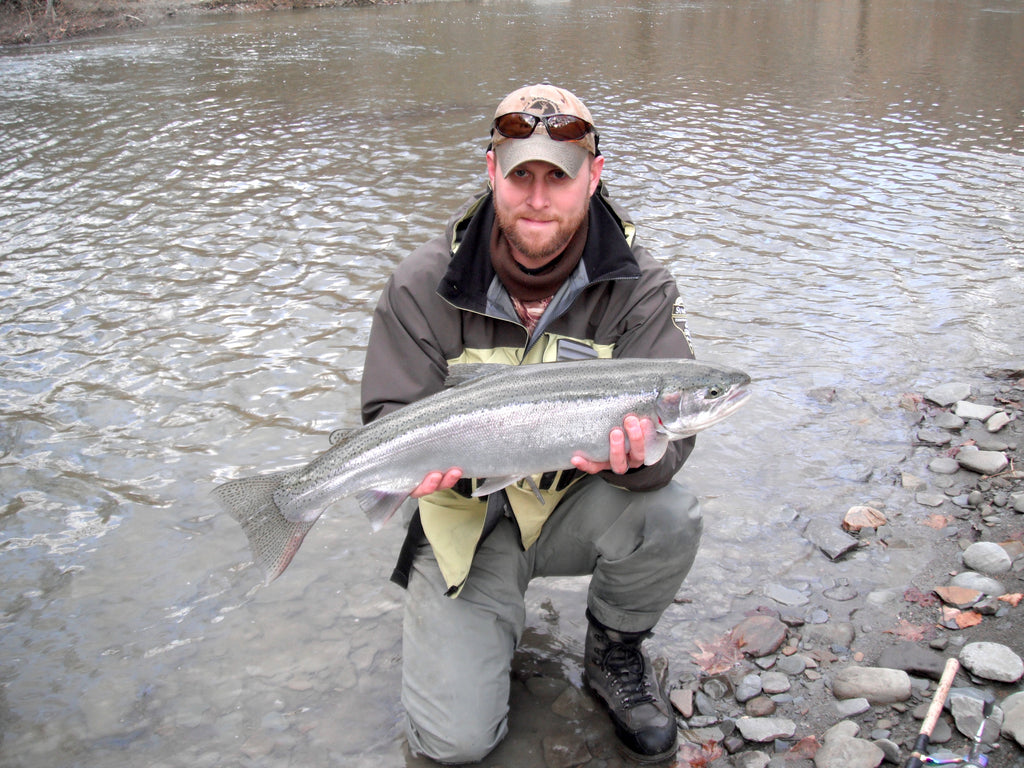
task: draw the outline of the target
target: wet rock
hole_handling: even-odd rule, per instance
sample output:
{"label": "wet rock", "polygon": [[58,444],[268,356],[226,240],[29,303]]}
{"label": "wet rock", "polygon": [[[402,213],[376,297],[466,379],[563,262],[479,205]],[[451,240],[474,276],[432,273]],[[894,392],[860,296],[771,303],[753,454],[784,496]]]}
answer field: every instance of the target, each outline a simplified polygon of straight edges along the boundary
{"label": "wet rock", "polygon": [[766,768],[769,764],[770,758],[766,753],[759,751],[749,751],[733,756],[732,761],[733,768]]}
{"label": "wet rock", "polygon": [[824,590],[823,595],[827,598],[841,602],[845,602],[856,598],[859,594],[857,590],[846,584],[839,584]]}
{"label": "wet rock", "polygon": [[840,671],[834,676],[832,685],[833,693],[837,698],[845,699],[854,698],[864,698],[873,704],[892,703],[909,699],[912,692],[910,677],[905,671],[901,670],[876,667],[849,667]]}
{"label": "wet rock", "polygon": [[884,752],[869,741],[856,737],[860,727],[850,721],[843,721],[829,729],[823,736],[823,743],[814,756],[815,768],[876,768],[884,758]]}
{"label": "wet rock", "polygon": [[885,762],[897,765],[903,765],[902,754],[899,745],[887,738],[881,738],[872,742],[883,751]]}
{"label": "wet rock", "polygon": [[958,453],[956,458],[960,466],[983,475],[994,475],[1005,469],[1008,464],[1008,459],[1001,451],[971,450],[965,448]]}
{"label": "wet rock", "polygon": [[[858,540],[824,520],[811,520],[803,531],[804,537],[822,550],[831,560],[835,560],[859,545]],[[790,605],[794,605],[797,603],[784,603]]]}
{"label": "wet rock", "polygon": [[796,733],[796,724],[788,718],[760,717],[751,717],[745,716],[736,720],[736,725],[744,739],[749,742],[765,743],[774,741],[778,739],[789,739]]}
{"label": "wet rock", "polygon": [[702,691],[696,691],[694,697],[694,704],[696,711],[705,716],[710,716],[717,719],[718,710],[714,699]]}
{"label": "wet rock", "polygon": [[971,394],[971,384],[954,382],[941,385],[928,390],[923,393],[925,398],[934,403],[942,407],[952,406],[957,402],[969,398]]}
{"label": "wet rock", "polygon": [[808,601],[807,595],[800,591],[776,584],[770,584],[765,587],[765,594],[772,599],[784,605],[791,606],[805,605]]}
{"label": "wet rock", "polygon": [[694,691],[687,688],[685,689],[677,689],[670,692],[670,700],[673,706],[680,714],[683,718],[688,719],[694,715]]}
{"label": "wet rock", "polygon": [[855,637],[855,629],[851,622],[831,622],[826,624],[805,626],[802,630],[804,641],[816,645],[832,648],[849,648]]}
{"label": "wet rock", "polygon": [[1013,650],[1002,644],[991,642],[973,642],[964,646],[960,653],[959,658],[961,664],[973,674],[984,679],[1000,682],[1012,683],[1024,676],[1024,662]]}
{"label": "wet rock", "polygon": [[884,514],[880,511],[869,506],[863,505],[857,505],[850,508],[844,516],[842,524],[842,528],[847,531],[858,531],[865,528],[869,528],[876,529],[887,524],[887,520]]}
{"label": "wet rock", "polygon": [[742,704],[747,702],[759,695],[762,691],[761,676],[756,674],[747,674],[740,682],[735,691],[735,697],[738,702]]}
{"label": "wet rock", "polygon": [[964,400],[956,402],[953,410],[954,414],[962,419],[969,420],[973,419],[984,422],[994,415],[999,409],[993,406],[979,404]]}
{"label": "wet rock", "polygon": [[[974,689],[955,688],[950,691],[947,700],[946,705],[953,717],[955,726],[960,733],[971,738],[975,737],[984,718],[983,708],[986,701],[980,692]],[[998,741],[1004,715],[1002,708],[994,707],[992,713],[986,721],[984,731],[982,735],[984,743],[992,744]]]}
{"label": "wet rock", "polygon": [[1002,735],[1014,740],[1022,747],[1024,747],[1024,691],[1006,698],[1002,703],[1004,718],[1001,730]]}
{"label": "wet rock", "polygon": [[586,695],[573,686],[567,686],[565,690],[556,698],[551,707],[553,713],[570,720],[580,719],[588,713],[593,712],[596,708],[592,697]]}
{"label": "wet rock", "polygon": [[794,654],[788,656],[784,655],[777,661],[776,670],[790,676],[795,677],[801,674],[806,670],[808,663],[807,658],[799,654]]}
{"label": "wet rock", "polygon": [[762,675],[762,686],[764,693],[771,695],[784,693],[790,690],[791,684],[789,678],[786,674],[779,672],[767,672]]}
{"label": "wet rock", "polygon": [[582,735],[567,732],[554,736],[545,737],[542,741],[545,763],[548,768],[570,768],[584,764],[591,760],[592,756]]}
{"label": "wet rock", "polygon": [[921,443],[934,446],[941,446],[946,445],[951,442],[952,436],[948,430],[929,427],[924,427],[917,431],[917,440]]}
{"label": "wet rock", "polygon": [[901,486],[908,490],[917,491],[924,490],[928,482],[921,478],[907,472],[901,472]]}
{"label": "wet rock", "polygon": [[964,420],[952,413],[945,411],[938,414],[933,420],[934,426],[949,430],[957,430],[962,429],[965,425]]}
{"label": "wet rock", "polygon": [[886,648],[881,654],[877,662],[879,667],[903,670],[909,674],[916,676],[921,676],[936,680],[940,679],[944,669],[946,661],[944,656],[930,649],[911,642],[905,642]]}
{"label": "wet rock", "polygon": [[922,492],[915,495],[915,501],[919,504],[926,507],[935,508],[942,506],[946,501],[946,496],[940,493],[930,492]]}
{"label": "wet rock", "polygon": [[949,721],[944,718],[939,718],[936,723],[929,741],[933,744],[945,744],[951,741],[953,737],[953,730]]}
{"label": "wet rock", "polygon": [[996,542],[975,542],[964,551],[962,556],[965,565],[972,570],[986,574],[1000,574],[1009,571],[1012,566],[1012,561],[1006,550]]}
{"label": "wet rock", "polygon": [[937,457],[929,461],[928,468],[932,473],[944,475],[951,475],[959,471],[960,466],[956,459],[949,457]]}
{"label": "wet rock", "polygon": [[972,571],[965,571],[958,574],[951,580],[951,585],[959,587],[965,587],[970,589],[974,589],[986,595],[998,597],[1006,593],[1006,590],[1002,583],[994,579]]}
{"label": "wet rock", "polygon": [[762,695],[758,695],[746,703],[745,710],[746,714],[752,717],[759,718],[769,717],[775,713],[777,708],[777,703],[767,696]]}
{"label": "wet rock", "polygon": [[986,421],[986,429],[992,433],[998,432],[1014,419],[1004,411],[999,411]]}
{"label": "wet rock", "polygon": [[701,691],[713,700],[722,700],[730,694],[732,687],[730,683],[724,678],[720,676],[713,676],[704,680],[701,684]]}
{"label": "wet rock", "polygon": [[780,647],[785,639],[787,628],[783,622],[772,616],[762,615],[750,616],[738,624],[732,631],[732,639],[747,655],[757,658],[773,653]]}
{"label": "wet rock", "polygon": [[1020,360],[1009,360],[985,371],[986,376],[993,379],[1019,379],[1024,378],[1024,359]]}
{"label": "wet rock", "polygon": [[862,714],[871,709],[871,703],[865,698],[856,698],[840,700],[836,702],[836,710],[840,717],[847,718]]}
{"label": "wet rock", "polygon": [[950,586],[938,587],[933,592],[945,603],[959,609],[966,609],[978,603],[984,595],[981,591],[964,587]]}

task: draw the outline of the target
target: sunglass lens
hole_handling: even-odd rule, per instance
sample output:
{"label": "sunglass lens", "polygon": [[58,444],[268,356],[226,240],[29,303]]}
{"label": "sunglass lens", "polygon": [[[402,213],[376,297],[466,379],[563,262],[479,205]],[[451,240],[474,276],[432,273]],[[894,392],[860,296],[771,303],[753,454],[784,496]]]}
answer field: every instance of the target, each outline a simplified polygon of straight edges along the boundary
{"label": "sunglass lens", "polygon": [[587,133],[589,127],[587,123],[580,118],[569,115],[554,115],[546,119],[545,123],[549,136],[553,139],[565,141],[576,141],[582,139]]}
{"label": "sunglass lens", "polygon": [[501,116],[495,120],[495,128],[501,135],[507,138],[527,138],[532,134],[537,124],[537,117],[524,113],[510,113]]}

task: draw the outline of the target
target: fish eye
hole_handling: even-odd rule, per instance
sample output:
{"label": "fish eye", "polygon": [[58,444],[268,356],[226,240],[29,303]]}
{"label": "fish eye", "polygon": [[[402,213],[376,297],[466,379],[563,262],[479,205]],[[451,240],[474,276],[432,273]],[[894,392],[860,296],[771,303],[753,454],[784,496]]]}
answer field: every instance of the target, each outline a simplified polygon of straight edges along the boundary
{"label": "fish eye", "polygon": [[709,398],[714,399],[721,397],[724,393],[724,389],[720,386],[716,385],[712,385],[707,389],[706,393]]}

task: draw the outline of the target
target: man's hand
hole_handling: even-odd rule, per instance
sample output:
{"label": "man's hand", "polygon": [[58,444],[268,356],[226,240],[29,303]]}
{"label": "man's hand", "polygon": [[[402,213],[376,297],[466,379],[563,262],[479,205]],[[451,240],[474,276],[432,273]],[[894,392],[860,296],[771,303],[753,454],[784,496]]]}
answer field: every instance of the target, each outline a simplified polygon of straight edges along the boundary
{"label": "man's hand", "polygon": [[420,498],[438,491],[452,488],[462,478],[462,470],[453,466],[445,472],[437,471],[428,473],[423,480],[410,494],[413,498]]}
{"label": "man's hand", "polygon": [[574,456],[571,463],[578,469],[589,474],[595,474],[608,469],[617,474],[623,474],[630,469],[643,466],[645,458],[645,435],[655,432],[655,426],[652,420],[647,418],[640,419],[633,415],[625,417],[621,428],[613,428],[609,434],[609,460],[604,462],[591,461],[581,454]]}

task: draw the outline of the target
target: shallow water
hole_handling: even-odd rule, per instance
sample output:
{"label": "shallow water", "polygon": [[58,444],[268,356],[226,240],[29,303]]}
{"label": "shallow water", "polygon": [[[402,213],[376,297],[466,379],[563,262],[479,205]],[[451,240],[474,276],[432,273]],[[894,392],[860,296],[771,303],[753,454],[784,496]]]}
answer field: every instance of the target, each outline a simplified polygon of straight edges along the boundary
{"label": "shallow water", "polygon": [[[401,591],[386,581],[403,531],[393,524],[374,536],[353,503],[339,504],[317,526],[284,578],[262,590],[237,526],[217,514],[206,494],[216,482],[242,473],[299,464],[325,448],[330,430],[358,423],[358,384],[373,302],[392,268],[482,184],[488,118],[501,95],[521,84],[550,78],[577,91],[596,114],[611,192],[642,224],[641,236],[679,277],[699,356],[749,370],[756,396],[741,413],[702,436],[682,476],[705,498],[707,543],[654,641],[659,651],[684,667],[695,639],[720,633],[768,583],[823,586],[845,577],[863,591],[900,580],[901,565],[865,551],[840,564],[827,564],[791,525],[795,516],[837,519],[851,504],[873,502],[911,516],[919,511],[892,481],[901,469],[919,469],[899,395],[953,379],[980,380],[985,367],[1021,355],[1024,338],[1024,9],[1012,2],[650,2],[628,7],[615,3],[447,3],[190,19],[132,34],[0,54],[0,213],[0,507],[3,595],[0,611],[0,714],[3,766],[405,765],[398,698]],[[549,678],[578,686],[583,604],[581,581],[553,580],[531,587],[531,628],[517,664],[518,681]],[[537,765],[540,737],[559,730],[536,686],[516,685],[512,735],[490,764]],[[603,719],[584,715],[575,725],[592,743],[611,739]]]}

